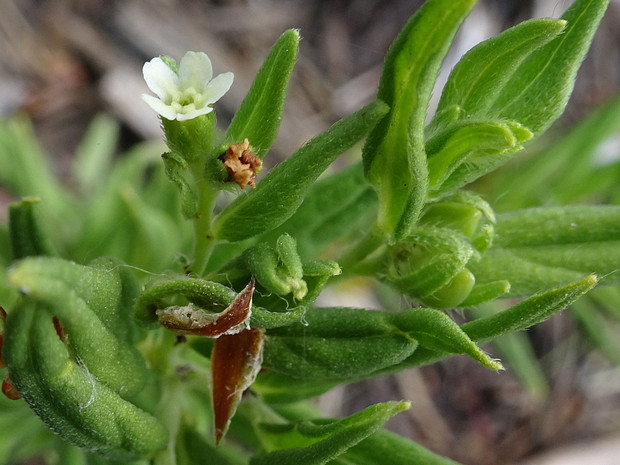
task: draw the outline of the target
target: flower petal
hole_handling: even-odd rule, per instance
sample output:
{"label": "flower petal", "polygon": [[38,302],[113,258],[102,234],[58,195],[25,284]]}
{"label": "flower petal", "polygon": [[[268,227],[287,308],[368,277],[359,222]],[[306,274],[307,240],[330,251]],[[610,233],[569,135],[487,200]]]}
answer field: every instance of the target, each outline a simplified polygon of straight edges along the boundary
{"label": "flower petal", "polygon": [[143,76],[150,90],[156,94],[161,99],[165,102],[168,97],[177,89],[179,78],[173,70],[159,57],[155,57],[150,61],[145,63],[143,67]]}
{"label": "flower petal", "polygon": [[205,90],[206,104],[213,104],[218,100],[229,90],[232,85],[234,78],[234,74],[231,72],[227,72],[219,75],[209,82]]}
{"label": "flower petal", "polygon": [[159,99],[153,96],[146,94],[142,94],[142,99],[155,111],[160,115],[165,118],[170,120],[174,120],[176,118],[177,114],[172,108],[164,103]]}
{"label": "flower petal", "polygon": [[205,53],[188,51],[181,60],[179,67],[179,76],[181,89],[186,89],[192,87],[198,92],[202,92],[206,85],[211,79],[213,75],[211,62],[209,58]]}
{"label": "flower petal", "polygon": [[192,119],[209,113],[213,111],[213,108],[209,106],[206,106],[184,113],[177,114],[176,120],[180,121],[184,121]]}

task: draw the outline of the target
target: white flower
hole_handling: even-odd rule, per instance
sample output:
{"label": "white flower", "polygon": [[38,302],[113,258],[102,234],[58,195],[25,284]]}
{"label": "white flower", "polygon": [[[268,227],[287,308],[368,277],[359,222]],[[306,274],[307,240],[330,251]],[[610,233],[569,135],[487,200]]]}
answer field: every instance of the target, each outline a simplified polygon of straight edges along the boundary
{"label": "white flower", "polygon": [[234,76],[232,72],[223,73],[212,79],[213,74],[211,62],[207,55],[201,52],[194,52],[188,51],[181,60],[178,69],[178,73],[173,70],[159,57],[154,58],[143,65],[143,76],[150,90],[156,94],[159,98],[146,94],[142,95],[143,100],[160,115],[166,119],[182,121],[192,119],[202,115],[210,113],[213,109],[211,105],[221,98],[231,87]]}

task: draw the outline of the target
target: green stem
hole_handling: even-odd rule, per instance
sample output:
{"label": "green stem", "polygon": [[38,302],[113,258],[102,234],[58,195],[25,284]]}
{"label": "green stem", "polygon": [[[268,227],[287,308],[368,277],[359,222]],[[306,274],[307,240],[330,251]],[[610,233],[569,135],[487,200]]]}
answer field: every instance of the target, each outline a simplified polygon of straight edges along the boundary
{"label": "green stem", "polygon": [[371,255],[384,244],[384,238],[379,231],[375,228],[367,234],[347,251],[337,260],[343,271],[341,278],[350,277],[356,274],[356,270],[360,262],[364,260]]}
{"label": "green stem", "polygon": [[180,428],[181,418],[181,401],[183,394],[181,383],[175,375],[172,375],[163,381],[164,389],[161,401],[160,408],[157,416],[168,429],[170,436],[170,441],[167,448],[156,455],[153,460],[154,465],[177,465],[175,450],[176,439]]}
{"label": "green stem", "polygon": [[205,269],[212,250],[215,243],[215,240],[211,232],[212,214],[217,192],[208,182],[202,172],[203,168],[201,164],[200,167],[192,166],[191,168],[196,180],[197,189],[199,193],[198,206],[198,211],[193,221],[195,235],[193,261],[188,271],[194,275],[201,276]]}

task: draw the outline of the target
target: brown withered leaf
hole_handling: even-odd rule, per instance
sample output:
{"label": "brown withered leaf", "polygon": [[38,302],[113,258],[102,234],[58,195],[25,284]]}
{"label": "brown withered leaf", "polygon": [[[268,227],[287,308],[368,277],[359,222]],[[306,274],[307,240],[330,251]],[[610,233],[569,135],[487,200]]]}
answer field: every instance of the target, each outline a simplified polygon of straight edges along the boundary
{"label": "brown withered leaf", "polygon": [[157,310],[157,316],[161,325],[170,330],[177,333],[209,337],[218,337],[222,335],[237,333],[247,328],[249,324],[254,286],[253,279],[235,298],[233,302],[223,311],[219,313],[209,313],[200,308],[195,307],[192,303],[184,306],[172,306]]}
{"label": "brown withered leaf", "polygon": [[253,383],[261,368],[264,337],[264,328],[251,328],[234,335],[224,335],[217,339],[212,352],[211,363],[213,407],[215,430],[215,439],[217,444],[224,437],[244,391]]}

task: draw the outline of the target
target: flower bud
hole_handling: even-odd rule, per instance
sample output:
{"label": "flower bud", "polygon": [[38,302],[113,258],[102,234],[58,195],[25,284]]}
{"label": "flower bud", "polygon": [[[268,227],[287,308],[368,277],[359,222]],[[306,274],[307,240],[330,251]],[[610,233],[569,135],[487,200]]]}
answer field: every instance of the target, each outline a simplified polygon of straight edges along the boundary
{"label": "flower bud", "polygon": [[464,268],[468,262],[475,254],[474,248],[465,237],[449,229],[429,229],[417,230],[404,241],[390,248],[388,255],[388,260],[386,281],[400,291],[431,306],[440,307],[450,307],[456,305],[466,298],[473,286],[475,280],[472,274]]}

